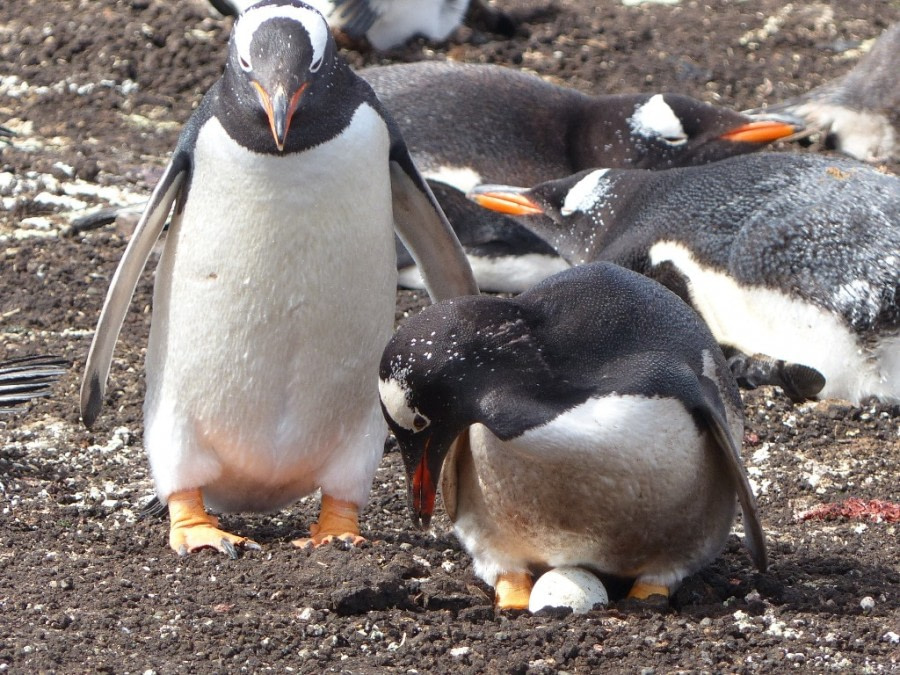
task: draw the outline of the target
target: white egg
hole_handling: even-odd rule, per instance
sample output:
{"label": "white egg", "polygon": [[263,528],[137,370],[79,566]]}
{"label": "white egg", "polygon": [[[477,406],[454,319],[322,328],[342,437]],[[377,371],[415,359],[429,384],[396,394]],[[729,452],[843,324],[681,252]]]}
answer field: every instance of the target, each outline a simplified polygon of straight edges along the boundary
{"label": "white egg", "polygon": [[547,607],[569,607],[576,613],[584,613],[590,611],[595,604],[608,604],[609,600],[607,591],[601,582],[595,575],[584,569],[575,567],[561,567],[550,570],[540,577],[534,585],[529,600],[529,610],[533,613]]}

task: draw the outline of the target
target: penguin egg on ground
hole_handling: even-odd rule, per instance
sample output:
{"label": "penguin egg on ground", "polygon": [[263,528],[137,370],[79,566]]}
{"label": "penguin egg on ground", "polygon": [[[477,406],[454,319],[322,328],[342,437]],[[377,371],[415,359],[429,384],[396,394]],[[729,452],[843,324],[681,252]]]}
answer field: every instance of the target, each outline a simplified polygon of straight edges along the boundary
{"label": "penguin egg on ground", "polygon": [[591,610],[595,604],[608,604],[609,600],[607,591],[601,581],[592,573],[584,569],[576,567],[560,567],[551,570],[542,575],[533,586],[529,600],[529,611],[533,613],[547,607],[570,607],[574,613],[585,613]]}

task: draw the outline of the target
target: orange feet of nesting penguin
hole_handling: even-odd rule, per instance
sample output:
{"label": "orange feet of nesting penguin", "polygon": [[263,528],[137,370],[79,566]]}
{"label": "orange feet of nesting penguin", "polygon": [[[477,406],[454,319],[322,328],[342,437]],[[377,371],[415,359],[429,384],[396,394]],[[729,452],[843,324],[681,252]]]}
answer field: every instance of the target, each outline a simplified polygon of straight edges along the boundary
{"label": "orange feet of nesting penguin", "polygon": [[251,540],[218,529],[218,518],[206,513],[200,488],[173,493],[168,500],[168,506],[170,518],[170,547],[177,553],[182,556],[201,548],[213,548],[228,555],[233,559],[237,557],[237,546],[249,549],[260,549],[259,545]]}
{"label": "orange feet of nesting penguin", "polygon": [[662,585],[650,584],[638,581],[636,581],[626,597],[638,600],[647,600],[653,596],[661,596],[665,598],[669,598],[669,588]]}
{"label": "orange feet of nesting penguin", "polygon": [[355,545],[359,545],[366,540],[360,535],[358,520],[359,508],[357,504],[347,501],[338,500],[328,495],[322,495],[319,521],[310,525],[310,537],[294,540],[293,545],[302,548],[312,545],[315,549],[336,539]]}
{"label": "orange feet of nesting penguin", "polygon": [[528,609],[533,582],[531,575],[524,572],[516,572],[512,573],[505,573],[498,576],[495,587],[495,604],[497,608],[502,610],[523,609]]}

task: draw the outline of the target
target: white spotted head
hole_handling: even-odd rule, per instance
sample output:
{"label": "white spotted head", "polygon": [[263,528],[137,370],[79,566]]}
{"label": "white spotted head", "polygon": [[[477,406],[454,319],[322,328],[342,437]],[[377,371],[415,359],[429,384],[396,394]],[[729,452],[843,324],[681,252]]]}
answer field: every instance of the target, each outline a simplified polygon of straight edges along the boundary
{"label": "white spotted head", "polygon": [[671,146],[678,146],[687,143],[689,137],[684,128],[682,121],[665,99],[661,93],[652,96],[645,102],[637,106],[634,113],[628,120],[629,125],[633,134],[644,138],[660,140]]}
{"label": "white spotted head", "polygon": [[573,185],[566,195],[560,210],[561,215],[569,216],[577,212],[587,213],[595,209],[600,205],[610,189],[610,184],[604,179],[609,169],[599,169],[590,172]]}
{"label": "white spotted head", "polygon": [[277,150],[283,152],[294,114],[312,94],[318,79],[328,80],[334,58],[334,45],[328,25],[320,12],[302,2],[283,0],[265,0],[247,8],[235,22],[229,47],[229,59],[226,69],[223,95],[234,99],[241,115],[264,113]]}

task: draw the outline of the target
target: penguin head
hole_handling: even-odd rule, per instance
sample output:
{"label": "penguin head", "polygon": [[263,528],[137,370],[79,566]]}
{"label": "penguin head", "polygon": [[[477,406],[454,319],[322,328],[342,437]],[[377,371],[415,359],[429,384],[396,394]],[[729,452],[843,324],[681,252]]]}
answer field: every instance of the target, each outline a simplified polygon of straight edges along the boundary
{"label": "penguin head", "polygon": [[227,107],[245,117],[250,110],[253,123],[268,129],[278,151],[283,153],[292,129],[292,123],[298,110],[311,108],[325,94],[335,63],[335,47],[328,25],[322,15],[309,5],[291,0],[265,0],[251,6],[237,19],[231,36],[222,92]]}
{"label": "penguin head", "polygon": [[597,253],[606,243],[618,221],[616,215],[621,210],[617,207],[631,192],[632,184],[639,184],[645,171],[606,169],[586,170],[561,179],[544,182],[530,188],[504,185],[480,185],[473,188],[466,194],[469,199],[486,209],[516,217],[531,230],[550,244],[556,252],[571,264],[581,264],[595,259]]}
{"label": "penguin head", "polygon": [[803,128],[802,122],[789,116],[746,115],[724,108],[708,104],[686,96],[666,93],[639,97],[627,121],[630,136],[635,152],[631,167],[659,169],[708,163],[739,154],[755,151],[776,140],[795,134]]}
{"label": "penguin head", "polygon": [[405,465],[411,514],[416,525],[428,526],[434,509],[435,497],[444,460],[454,444],[472,423],[480,422],[501,438],[516,435],[526,417],[512,401],[528,386],[540,379],[537,373],[545,369],[525,312],[514,300],[484,296],[472,296],[445,301],[427,308],[401,326],[385,348],[380,365],[379,393],[385,418],[398,443]]}

